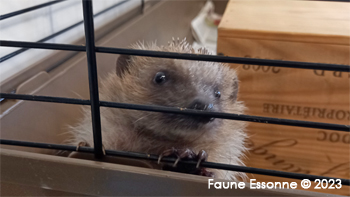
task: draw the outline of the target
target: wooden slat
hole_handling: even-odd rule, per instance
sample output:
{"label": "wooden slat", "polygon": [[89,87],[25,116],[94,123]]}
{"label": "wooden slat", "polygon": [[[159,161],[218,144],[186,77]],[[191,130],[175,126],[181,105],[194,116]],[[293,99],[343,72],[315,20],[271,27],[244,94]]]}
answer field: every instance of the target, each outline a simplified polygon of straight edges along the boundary
{"label": "wooden slat", "polygon": [[349,23],[350,17],[349,13],[350,7],[349,3],[343,2],[305,1],[289,0],[235,0],[229,2],[228,6],[225,12],[225,16],[219,26],[219,37],[230,37],[259,39],[278,40],[305,42],[324,43],[329,43],[345,45],[349,46],[349,37],[350,27]]}

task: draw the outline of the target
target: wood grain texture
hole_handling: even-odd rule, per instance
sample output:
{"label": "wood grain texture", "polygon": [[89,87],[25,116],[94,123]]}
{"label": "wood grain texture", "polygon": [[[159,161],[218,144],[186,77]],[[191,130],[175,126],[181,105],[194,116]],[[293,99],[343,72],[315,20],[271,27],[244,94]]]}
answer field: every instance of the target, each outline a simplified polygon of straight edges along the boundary
{"label": "wood grain texture", "polygon": [[350,6],[347,2],[331,2],[313,1],[291,0],[231,0],[226,8],[224,16],[219,26],[219,37],[238,37],[262,39],[295,41],[300,42],[329,43],[345,45],[349,45],[349,38],[350,26],[349,24],[350,16],[349,12]]}
{"label": "wood grain texture", "polygon": [[[228,5],[218,31],[218,45],[217,52],[228,56],[283,60],[350,65],[350,3],[286,0],[231,0]],[[247,109],[246,114],[252,115],[350,125],[350,73],[342,72],[287,68],[264,66],[230,64],[231,67],[237,70],[240,82],[239,99],[245,102]],[[350,133],[346,132],[254,123],[250,123],[247,129],[250,136],[247,144],[250,148],[246,161],[247,166],[302,173],[350,179]],[[249,175],[250,179],[254,177],[259,181],[296,181],[301,189],[299,180],[286,179],[259,175]],[[350,195],[350,187],[345,186],[340,190],[313,190],[320,192],[345,195]]]}

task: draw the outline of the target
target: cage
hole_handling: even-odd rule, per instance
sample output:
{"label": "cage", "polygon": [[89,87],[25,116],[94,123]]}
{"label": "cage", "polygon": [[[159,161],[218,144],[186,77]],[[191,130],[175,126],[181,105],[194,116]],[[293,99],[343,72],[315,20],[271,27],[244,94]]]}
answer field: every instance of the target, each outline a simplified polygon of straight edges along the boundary
{"label": "cage", "polygon": [[[10,77],[2,82],[1,87],[1,126],[1,195],[143,195],[252,195],[256,196],[267,195],[303,195],[310,196],[322,194],[312,192],[295,190],[253,190],[248,188],[232,190],[208,190],[208,180],[203,177],[156,170],[140,159],[157,160],[156,156],[152,155],[106,150],[105,162],[95,160],[92,155],[101,156],[102,152],[101,136],[97,130],[95,149],[80,147],[79,150],[87,154],[77,156],[85,159],[68,158],[53,156],[52,149],[76,151],[76,147],[59,144],[67,137],[61,134],[64,127],[76,123],[81,116],[80,105],[93,105],[93,113],[98,113],[98,107],[116,107],[131,108],[126,104],[116,104],[100,101],[95,97],[97,89],[96,74],[103,76],[115,68],[114,63],[118,54],[125,54],[207,61],[217,61],[231,63],[240,63],[260,65],[272,65],[286,67],[311,69],[312,68],[349,72],[349,67],[345,65],[324,64],[216,56],[197,56],[182,54],[149,52],[121,49],[139,40],[156,40],[161,44],[165,44],[171,36],[192,38],[189,25],[206,1],[139,1],[125,13],[96,29],[94,34],[93,12],[91,1],[79,1],[80,7],[83,3],[84,21],[78,22],[76,26],[84,24],[85,29],[86,46],[81,46],[85,41],[83,37],[71,44],[52,44],[42,42],[51,39],[57,35],[35,42],[8,41],[1,39],[0,46],[31,48],[50,50],[59,50]],[[250,116],[239,116],[232,114],[215,114],[219,118],[257,122],[317,128],[330,129],[349,132],[349,126],[333,124]],[[276,171],[204,162],[202,166],[225,169],[297,179],[333,179],[328,177]],[[175,113],[195,113],[190,111],[146,106],[134,106],[135,109],[163,112],[168,111]],[[54,1],[12,15],[13,16],[48,6],[55,7],[62,1]],[[110,7],[95,14],[96,16],[123,5],[126,1],[118,1]],[[224,11],[227,1],[214,1],[220,13]],[[344,187],[349,184],[349,180],[341,179]],[[6,61],[10,56],[2,57],[1,62]],[[168,158],[166,162],[174,162],[174,159]],[[21,58],[19,54],[10,58]],[[1,20],[6,19],[5,15],[1,15]],[[22,53],[15,50],[14,54]],[[163,32],[158,34],[153,32]]]}

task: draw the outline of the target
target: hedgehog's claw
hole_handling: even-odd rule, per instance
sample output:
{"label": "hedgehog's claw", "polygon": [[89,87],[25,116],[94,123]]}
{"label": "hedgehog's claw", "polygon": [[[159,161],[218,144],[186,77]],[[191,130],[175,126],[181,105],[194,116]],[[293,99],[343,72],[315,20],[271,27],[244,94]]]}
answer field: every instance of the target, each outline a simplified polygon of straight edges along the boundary
{"label": "hedgehog's claw", "polygon": [[158,164],[160,164],[161,159],[165,156],[169,156],[174,154],[178,155],[176,154],[177,152],[177,148],[176,150],[173,146],[171,149],[168,149],[164,151],[159,155],[158,160]]}
{"label": "hedgehog's claw", "polygon": [[104,157],[106,154],[106,153],[104,145],[102,143],[102,150]]}
{"label": "hedgehog's claw", "polygon": [[200,151],[199,152],[197,156],[198,160],[196,167],[197,168],[199,168],[200,163],[203,161],[207,160],[208,156],[209,155],[205,152],[207,151],[202,150]]}
{"label": "hedgehog's claw", "polygon": [[79,148],[83,146],[88,147],[90,147],[88,143],[81,141],[83,142],[79,142],[76,148],[76,151],[79,151]]}
{"label": "hedgehog's claw", "polygon": [[191,150],[187,148],[188,149],[181,149],[177,150],[178,158],[175,162],[173,166],[173,167],[177,167],[176,166],[179,160],[184,158],[189,159],[194,159],[196,156],[196,154]]}
{"label": "hedgehog's claw", "polygon": [[[185,149],[177,149],[173,148],[165,150],[159,157],[158,160],[158,164],[160,164],[161,159],[165,156],[173,156],[177,157],[177,158],[172,167],[168,166],[167,165],[163,166],[163,169],[177,172],[181,172],[200,175],[203,176],[213,177],[214,174],[211,172],[202,167],[200,167],[200,163],[208,158],[208,154],[203,150],[199,151],[198,155],[193,151],[192,150],[187,148]],[[187,165],[188,164],[181,164],[177,165],[178,163],[181,159],[193,159],[198,160],[197,164],[195,168]]]}

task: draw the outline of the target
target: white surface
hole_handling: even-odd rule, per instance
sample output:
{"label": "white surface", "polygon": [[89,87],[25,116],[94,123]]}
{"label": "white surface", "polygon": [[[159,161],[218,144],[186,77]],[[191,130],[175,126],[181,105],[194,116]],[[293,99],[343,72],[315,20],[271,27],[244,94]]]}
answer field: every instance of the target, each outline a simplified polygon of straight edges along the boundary
{"label": "white surface", "polygon": [[213,51],[213,55],[216,55],[217,41],[217,31],[218,31],[216,26],[211,26],[207,24],[206,19],[207,14],[210,9],[214,9],[214,5],[212,1],[207,1],[207,2],[202,9],[195,19],[192,20],[191,24],[191,28],[194,39],[195,38],[196,42],[192,43],[194,48],[198,48],[205,47]]}
{"label": "white surface", "polygon": [[[82,1],[80,0],[71,0],[62,2],[43,8],[0,21],[0,40],[25,41],[35,42],[72,25],[83,20]],[[49,50],[31,49],[23,53],[1,63],[0,64],[0,83],[15,74],[19,71],[39,61],[53,52]],[[96,29],[136,7],[141,5],[141,0],[133,0],[116,7],[101,15],[95,18],[95,29]],[[52,0],[0,0],[0,15],[6,14],[15,11],[51,1]],[[69,44],[84,36],[84,30],[83,25],[80,25],[50,40],[46,41],[48,43],[56,43]],[[93,1],[93,10],[95,14],[122,1],[123,0],[100,0],[96,1]],[[0,58],[20,48],[6,47],[0,47]]]}

